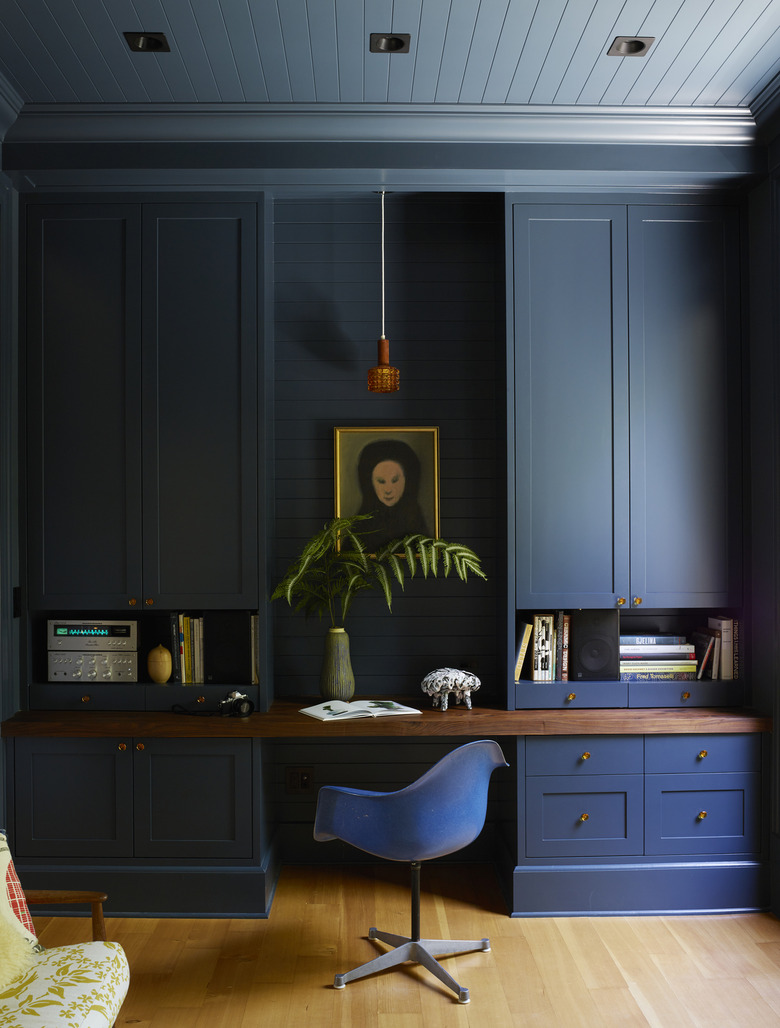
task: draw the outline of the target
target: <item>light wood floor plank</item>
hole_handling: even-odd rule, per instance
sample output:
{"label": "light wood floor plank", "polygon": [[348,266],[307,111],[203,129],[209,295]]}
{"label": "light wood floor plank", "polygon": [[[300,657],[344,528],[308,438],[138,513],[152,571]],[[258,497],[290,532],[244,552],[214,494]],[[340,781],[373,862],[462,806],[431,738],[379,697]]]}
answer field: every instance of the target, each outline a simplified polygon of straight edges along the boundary
{"label": "light wood floor plank", "polygon": [[[324,868],[290,867],[283,870],[270,919],[195,919],[107,918],[108,936],[123,944],[131,966],[131,988],[116,1026],[120,1028],[414,1028],[704,1028],[775,1028],[780,1021],[780,922],[769,914],[716,915],[708,917],[509,918],[492,871],[485,867],[433,866],[423,868],[422,934],[428,937],[490,939],[492,950],[442,958],[442,963],[471,994],[471,1004],[459,1005],[454,995],[424,969],[412,964],[334,990],[332,977],[368,960],[387,947],[366,937],[371,926],[406,935],[410,926],[409,870],[403,866],[385,864]],[[49,947],[88,938],[88,918],[35,918],[40,940]]]}

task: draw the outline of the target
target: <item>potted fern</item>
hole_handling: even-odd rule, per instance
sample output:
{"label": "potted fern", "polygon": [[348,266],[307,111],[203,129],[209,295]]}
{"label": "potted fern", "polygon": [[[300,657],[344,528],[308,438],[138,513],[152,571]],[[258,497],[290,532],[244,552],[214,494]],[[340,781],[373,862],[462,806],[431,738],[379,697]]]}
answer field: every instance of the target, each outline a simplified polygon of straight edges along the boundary
{"label": "potted fern", "polygon": [[354,693],[354,677],[351,666],[348,637],[344,624],[355,596],[367,589],[379,589],[391,611],[394,584],[404,588],[406,574],[413,578],[418,566],[424,577],[437,576],[441,572],[446,578],[453,570],[464,583],[470,573],[485,579],[478,556],[465,545],[415,534],[391,541],[376,552],[370,552],[370,527],[360,524],[371,519],[371,513],[334,519],[308,540],[299,556],[290,566],[272,594],[272,600],[285,599],[291,607],[307,614],[328,615],[330,622],[320,683],[322,698],[348,700]]}

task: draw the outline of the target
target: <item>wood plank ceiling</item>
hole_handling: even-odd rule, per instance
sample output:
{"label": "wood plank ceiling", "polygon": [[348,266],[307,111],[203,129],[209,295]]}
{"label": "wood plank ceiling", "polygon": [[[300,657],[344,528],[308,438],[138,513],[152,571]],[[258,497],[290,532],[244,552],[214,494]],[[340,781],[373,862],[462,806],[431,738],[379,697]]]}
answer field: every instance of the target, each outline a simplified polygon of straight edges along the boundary
{"label": "wood plank ceiling", "polygon": [[[641,108],[752,109],[761,104],[780,69],[780,0],[134,0],[3,0],[0,8],[0,93],[17,111],[30,105],[217,104],[278,105],[472,105],[508,105]],[[170,53],[130,53],[124,31],[164,32],[170,44]],[[606,54],[615,36],[655,36],[646,57],[611,57]],[[369,53],[371,32],[411,34],[409,53]]]}

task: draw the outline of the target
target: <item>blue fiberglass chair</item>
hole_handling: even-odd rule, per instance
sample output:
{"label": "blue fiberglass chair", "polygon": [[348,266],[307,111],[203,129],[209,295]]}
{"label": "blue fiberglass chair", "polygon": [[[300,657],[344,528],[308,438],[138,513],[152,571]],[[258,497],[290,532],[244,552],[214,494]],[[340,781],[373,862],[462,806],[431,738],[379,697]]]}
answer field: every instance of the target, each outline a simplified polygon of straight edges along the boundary
{"label": "blue fiberglass chair", "polygon": [[420,862],[450,854],[466,846],[480,834],[485,820],[489,780],[494,769],[507,765],[500,747],[494,740],[477,740],[461,746],[449,753],[411,785],[394,792],[376,792],[343,787],[324,786],[319,792],[314,831],[316,841],[342,840],[366,852],[389,860],[410,862],[412,881],[411,912],[411,937],[404,937],[370,928],[367,937],[388,943],[395,948],[356,968],[335,976],[334,987],[341,990],[349,982],[412,960],[420,963],[457,994],[460,1003],[469,1003],[469,995],[434,958],[440,955],[490,949],[489,939],[473,940],[433,940],[420,938]]}

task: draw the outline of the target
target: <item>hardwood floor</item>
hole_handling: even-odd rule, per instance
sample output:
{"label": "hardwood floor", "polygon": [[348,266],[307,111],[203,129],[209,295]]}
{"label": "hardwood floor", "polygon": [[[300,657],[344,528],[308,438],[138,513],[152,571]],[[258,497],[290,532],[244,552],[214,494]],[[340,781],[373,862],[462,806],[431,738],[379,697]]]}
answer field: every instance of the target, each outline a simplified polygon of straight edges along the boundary
{"label": "hardwood floor", "polygon": [[[410,929],[407,869],[387,864],[335,868],[285,867],[269,920],[108,918],[108,935],[125,947],[131,967],[131,987],[116,1026],[148,1028],[457,1028],[513,1028],[519,1026],[610,1028],[617,1026],[758,1028],[780,1024],[780,921],[768,914],[697,916],[509,919],[491,869],[479,866],[434,866],[423,868],[422,934],[430,937],[491,938],[492,951],[441,959],[452,975],[470,990],[471,1004],[463,1005],[428,972],[414,964],[333,990],[333,975],[364,962],[386,947],[365,938],[370,925],[404,935]],[[90,927],[85,919],[35,918],[41,940],[47,947],[86,938]]]}

